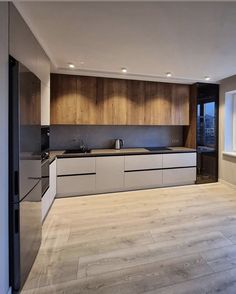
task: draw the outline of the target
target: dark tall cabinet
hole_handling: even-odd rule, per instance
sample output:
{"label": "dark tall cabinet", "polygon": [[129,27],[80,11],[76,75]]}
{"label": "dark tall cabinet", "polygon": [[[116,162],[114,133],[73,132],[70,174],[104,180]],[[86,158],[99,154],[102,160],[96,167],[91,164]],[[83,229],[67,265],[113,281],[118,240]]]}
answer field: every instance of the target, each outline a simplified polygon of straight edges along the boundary
{"label": "dark tall cabinet", "polygon": [[215,84],[201,83],[197,83],[191,86],[190,97],[190,125],[184,128],[184,132],[185,146],[188,147],[197,149],[197,183],[209,183],[218,181],[218,128],[219,106],[219,85]]}

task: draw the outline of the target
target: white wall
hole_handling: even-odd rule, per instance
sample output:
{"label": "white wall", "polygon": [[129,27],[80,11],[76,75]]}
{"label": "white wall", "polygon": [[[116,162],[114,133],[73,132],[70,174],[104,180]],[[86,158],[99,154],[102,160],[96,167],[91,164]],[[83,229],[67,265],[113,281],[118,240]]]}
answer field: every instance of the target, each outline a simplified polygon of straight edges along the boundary
{"label": "white wall", "polygon": [[4,294],[8,292],[9,288],[9,277],[8,273],[9,269],[8,254],[8,2],[0,2],[0,156],[1,160],[0,169],[0,293]]}
{"label": "white wall", "polygon": [[236,158],[231,156],[223,155],[222,153],[224,150],[224,144],[225,122],[225,93],[231,91],[236,90],[236,75],[233,76],[225,79],[221,81],[220,86],[220,98],[219,119],[219,178],[232,184],[236,185]]}

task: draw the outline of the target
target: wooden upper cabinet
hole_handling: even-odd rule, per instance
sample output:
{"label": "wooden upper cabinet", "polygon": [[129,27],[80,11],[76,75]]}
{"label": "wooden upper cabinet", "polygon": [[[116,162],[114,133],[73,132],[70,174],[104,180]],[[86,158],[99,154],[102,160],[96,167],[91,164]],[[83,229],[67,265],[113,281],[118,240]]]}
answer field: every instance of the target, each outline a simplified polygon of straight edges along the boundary
{"label": "wooden upper cabinet", "polygon": [[98,78],[97,99],[97,124],[114,125],[125,125],[127,122],[127,80],[116,79],[102,78]]}
{"label": "wooden upper cabinet", "polygon": [[172,87],[172,95],[171,106],[172,104],[171,110],[172,108],[171,115],[171,124],[174,125],[188,125],[189,123],[189,103],[190,89],[188,85],[177,84],[173,84]]}
{"label": "wooden upper cabinet", "polygon": [[146,82],[146,89],[145,94],[146,92],[145,101],[145,117],[144,121],[146,125],[171,125],[171,84],[164,83],[150,82]]}
{"label": "wooden upper cabinet", "polygon": [[75,76],[52,74],[51,79],[51,124],[70,124],[125,125],[189,125],[189,85],[165,83],[105,78]]}
{"label": "wooden upper cabinet", "polygon": [[76,123],[79,124],[96,124],[97,122],[97,99],[96,101],[97,93],[97,78],[95,77],[88,77],[78,76],[77,79],[77,95],[76,100],[77,98],[76,113]]}
{"label": "wooden upper cabinet", "polygon": [[77,93],[76,94],[77,88],[77,76],[66,75],[52,74],[51,77],[51,101],[50,110],[51,124],[77,124]]}
{"label": "wooden upper cabinet", "polygon": [[136,81],[128,80],[127,83],[127,125],[142,125],[144,124],[145,110],[145,82],[141,81]]}

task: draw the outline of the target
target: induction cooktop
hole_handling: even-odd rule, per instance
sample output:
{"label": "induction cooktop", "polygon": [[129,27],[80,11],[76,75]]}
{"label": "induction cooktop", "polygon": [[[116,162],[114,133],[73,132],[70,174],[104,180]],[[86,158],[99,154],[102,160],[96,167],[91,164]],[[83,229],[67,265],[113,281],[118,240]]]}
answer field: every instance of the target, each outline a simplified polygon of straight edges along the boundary
{"label": "induction cooktop", "polygon": [[163,151],[172,150],[170,148],[166,147],[147,147],[144,149],[147,149],[149,151]]}

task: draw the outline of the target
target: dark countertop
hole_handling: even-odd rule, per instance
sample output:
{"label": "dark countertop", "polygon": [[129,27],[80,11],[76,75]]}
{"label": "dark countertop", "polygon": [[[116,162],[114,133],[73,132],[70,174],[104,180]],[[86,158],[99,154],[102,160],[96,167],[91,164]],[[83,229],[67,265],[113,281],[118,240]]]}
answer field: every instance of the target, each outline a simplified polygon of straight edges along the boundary
{"label": "dark countertop", "polygon": [[140,155],[157,154],[161,154],[182,153],[192,153],[196,152],[196,149],[194,149],[183,147],[169,147],[168,146],[169,150],[160,150],[150,151],[144,148],[127,148],[118,150],[112,149],[92,149],[90,153],[76,153],[64,154],[65,150],[51,151],[50,152],[50,163],[54,161],[55,158],[75,158],[80,157],[78,158],[89,157],[111,156],[136,155]]}

